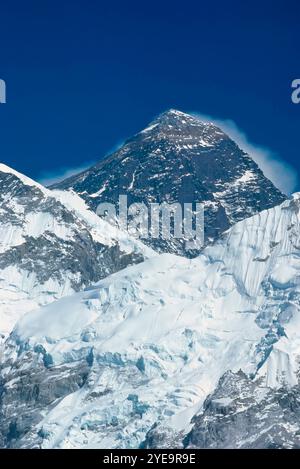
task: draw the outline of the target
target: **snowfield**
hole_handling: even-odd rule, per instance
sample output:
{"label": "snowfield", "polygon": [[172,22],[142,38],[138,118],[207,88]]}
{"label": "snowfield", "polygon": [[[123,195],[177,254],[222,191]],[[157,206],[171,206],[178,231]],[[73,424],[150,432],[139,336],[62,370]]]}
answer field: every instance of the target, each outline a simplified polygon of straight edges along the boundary
{"label": "snowfield", "polygon": [[[214,245],[206,248],[198,258],[190,260],[169,254],[160,255],[111,275],[85,290],[28,313],[19,320],[4,348],[2,374],[4,395],[11,405],[4,413],[4,427],[13,421],[19,432],[18,440],[9,444],[23,447],[66,448],[133,448],[149,444],[149,432],[161,431],[171,447],[178,444],[193,427],[192,416],[201,414],[208,395],[213,393],[225,372],[243,373],[258,390],[251,394],[261,400],[271,389],[292,388],[298,384],[300,340],[299,296],[300,292],[300,266],[299,217],[300,195],[296,193],[290,200],[236,224]],[[29,386],[39,386],[39,397],[24,398],[19,387],[23,375],[31,374]],[[218,394],[213,409],[231,407],[232,398]],[[85,376],[76,387],[70,377]],[[55,387],[53,376],[61,379],[59,392]],[[23,409],[27,408],[22,418],[18,416],[18,409]],[[31,417],[31,424],[25,423],[27,411]],[[239,412],[247,406],[244,400]],[[16,398],[10,402],[9,393]],[[43,387],[47,382],[47,392]]]}

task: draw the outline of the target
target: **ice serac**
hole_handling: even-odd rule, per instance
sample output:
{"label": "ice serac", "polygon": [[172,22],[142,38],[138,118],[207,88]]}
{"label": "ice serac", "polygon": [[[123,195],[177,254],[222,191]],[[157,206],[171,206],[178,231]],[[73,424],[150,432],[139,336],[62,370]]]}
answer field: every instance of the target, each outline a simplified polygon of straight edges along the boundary
{"label": "ice serac", "polygon": [[[243,151],[219,128],[211,123],[205,123],[190,115],[174,110],[170,110],[162,114],[145,129],[125,142],[120,149],[91,168],[58,184],[54,187],[64,189],[70,188],[79,193],[93,210],[103,201],[117,203],[120,194],[128,195],[128,203],[140,202],[148,204],[152,202],[160,203],[165,202],[193,203],[200,202],[205,205],[205,243],[218,239],[219,235],[233,224],[256,213],[279,204],[285,200],[285,196],[267,179],[252,158]],[[144,241],[160,252],[167,252],[192,257],[198,254],[199,250],[192,251],[185,247],[185,241],[176,239],[164,240],[149,239]]]}
{"label": "ice serac", "polygon": [[0,425],[1,447],[46,448],[227,447],[298,447],[300,430],[299,416],[300,294],[300,197],[296,193],[291,200],[237,223],[213,246],[207,247],[197,259],[188,259],[170,254],[160,255],[107,277],[92,287],[27,314],[19,321],[6,343],[3,352],[1,379]]}
{"label": "ice serac", "polygon": [[10,332],[18,317],[28,311],[65,295],[73,293],[130,264],[141,261],[151,255],[151,250],[129,237],[126,233],[122,233],[96,216],[74,192],[50,191],[27,177],[0,163],[0,333],[4,336]]}

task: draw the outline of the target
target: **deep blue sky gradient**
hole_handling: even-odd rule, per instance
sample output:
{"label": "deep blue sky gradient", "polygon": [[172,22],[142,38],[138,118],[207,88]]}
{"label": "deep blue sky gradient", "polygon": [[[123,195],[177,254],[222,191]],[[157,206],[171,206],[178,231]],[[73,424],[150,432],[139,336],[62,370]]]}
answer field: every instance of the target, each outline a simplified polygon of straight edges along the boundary
{"label": "deep blue sky gradient", "polygon": [[76,167],[101,158],[117,144],[141,129],[159,113],[171,107],[234,120],[252,142],[269,147],[300,172],[300,106],[291,103],[291,80],[300,77],[300,3],[295,1],[189,1],[114,1],[106,2],[90,0],[13,1],[0,3],[0,77],[7,82],[7,104],[0,106],[0,160],[36,179],[61,167]]}

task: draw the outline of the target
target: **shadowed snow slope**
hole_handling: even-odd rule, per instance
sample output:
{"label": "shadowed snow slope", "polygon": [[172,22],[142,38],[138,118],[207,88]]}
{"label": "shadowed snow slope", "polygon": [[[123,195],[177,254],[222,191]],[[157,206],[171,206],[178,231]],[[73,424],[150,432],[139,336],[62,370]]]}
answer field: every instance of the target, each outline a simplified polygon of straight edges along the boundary
{"label": "shadowed snow slope", "polygon": [[[94,286],[25,315],[18,323],[6,344],[3,355],[1,420],[2,446],[22,447],[119,447],[124,448],[155,445],[164,446],[182,445],[184,436],[192,429],[191,416],[201,414],[204,402],[226,372],[238,373],[241,368],[248,380],[264,392],[269,389],[292,388],[297,385],[298,362],[300,346],[299,320],[300,254],[299,231],[300,219],[299,212],[300,200],[297,194],[291,200],[234,225],[215,246],[207,247],[200,257],[190,260],[169,254],[158,256],[107,277]],[[190,446],[200,446],[200,433],[194,429],[189,437]],[[232,397],[217,394],[221,406],[226,406]],[[300,430],[300,424],[293,432]]]}
{"label": "shadowed snow slope", "polygon": [[25,312],[83,288],[120,269],[153,255],[152,251],[99,218],[96,214],[90,211],[81,198],[72,192],[51,191],[23,175],[0,163],[0,334],[5,335],[10,332],[17,319]]}

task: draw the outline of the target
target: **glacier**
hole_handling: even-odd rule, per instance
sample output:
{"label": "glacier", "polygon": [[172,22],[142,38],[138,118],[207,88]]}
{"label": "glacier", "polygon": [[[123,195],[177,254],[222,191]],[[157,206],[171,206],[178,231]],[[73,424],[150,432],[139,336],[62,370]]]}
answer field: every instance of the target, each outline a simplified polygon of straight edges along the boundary
{"label": "glacier", "polygon": [[298,447],[300,431],[298,411],[300,407],[299,370],[300,336],[299,332],[300,258],[299,230],[300,224],[300,195],[295,193],[291,199],[235,224],[213,245],[207,246],[197,258],[189,259],[171,254],[153,256],[143,262],[112,274],[81,291],[25,314],[17,323],[2,349],[1,366],[0,442],[2,447],[33,448],[127,448],[152,447]]}

